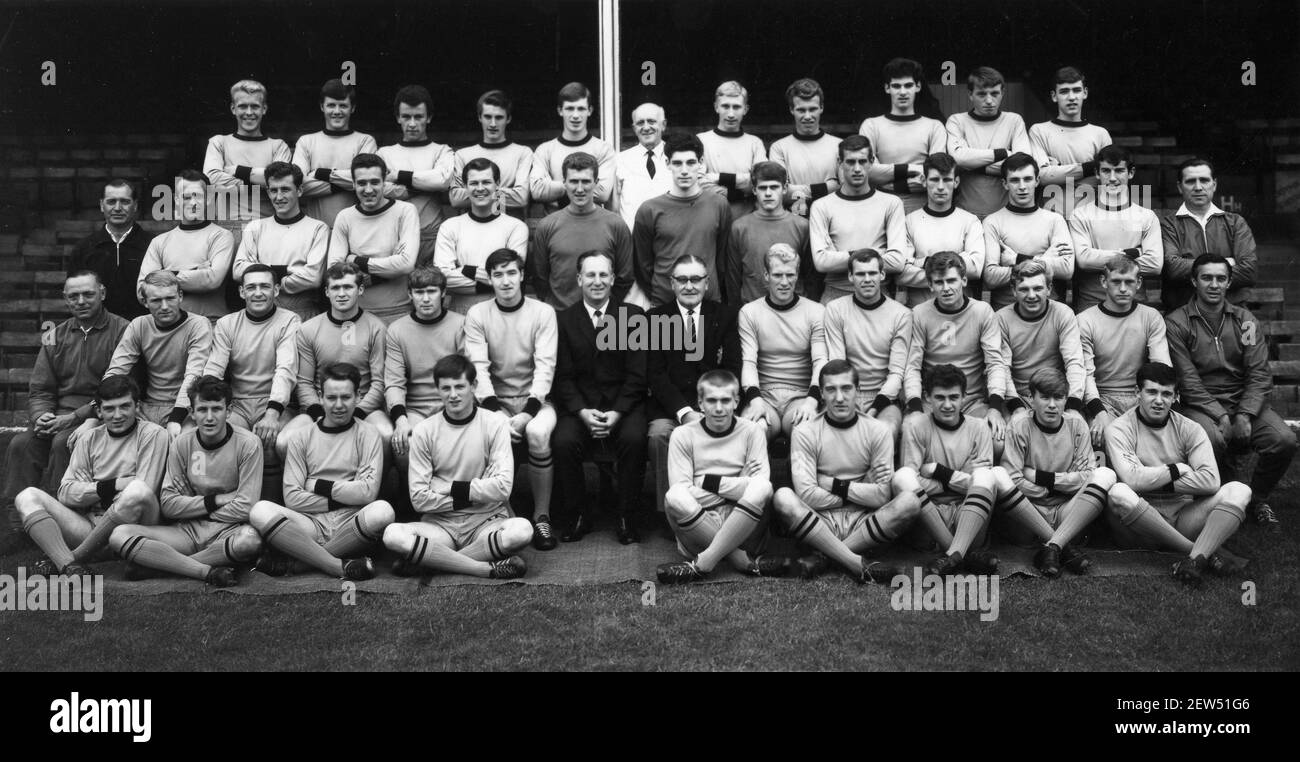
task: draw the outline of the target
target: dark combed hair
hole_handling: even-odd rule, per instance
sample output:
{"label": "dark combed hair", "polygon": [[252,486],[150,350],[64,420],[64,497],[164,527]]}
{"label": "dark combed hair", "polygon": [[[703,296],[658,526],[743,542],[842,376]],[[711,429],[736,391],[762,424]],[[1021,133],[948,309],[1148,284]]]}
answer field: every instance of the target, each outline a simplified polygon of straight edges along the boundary
{"label": "dark combed hair", "polygon": [[1064,374],[1056,368],[1038,368],[1031,376],[1028,383],[1030,393],[1036,392],[1043,396],[1065,398],[1068,394],[1068,385]]}
{"label": "dark combed hair", "polygon": [[463,376],[471,387],[475,385],[477,378],[477,372],[473,363],[467,357],[457,354],[451,354],[443,357],[436,362],[432,371],[433,378],[435,385],[442,379],[455,379]]}
{"label": "dark combed hair", "polygon": [[697,159],[702,159],[704,151],[703,144],[697,136],[686,132],[676,131],[664,136],[664,157],[669,160],[675,152],[695,152]]}
{"label": "dark combed hair", "polygon": [[196,405],[200,400],[207,401],[219,401],[229,405],[233,399],[233,392],[230,384],[220,377],[209,375],[205,375],[196,380],[191,387],[190,393],[191,406]]}
{"label": "dark combed hair", "polygon": [[825,99],[823,89],[817,81],[810,78],[801,78],[790,84],[785,91],[785,96],[788,108],[793,108],[795,98],[806,100],[817,98],[820,106],[825,107]]}
{"label": "dark combed hair", "polygon": [[496,268],[513,263],[517,265],[522,272],[524,266],[524,259],[518,252],[512,249],[503,247],[495,250],[488,255],[484,264],[484,270],[490,275]]}
{"label": "dark combed hair", "polygon": [[848,153],[867,149],[870,153],[874,153],[871,142],[867,137],[860,135],[852,135],[842,140],[838,145],[838,157],[841,161]]}
{"label": "dark combed hair", "polygon": [[1052,83],[1052,91],[1057,85],[1077,82],[1081,82],[1086,88],[1087,84],[1086,76],[1082,70],[1073,66],[1065,66],[1057,69],[1054,73]]}
{"label": "dark combed hair", "polygon": [[586,99],[590,106],[591,94],[589,88],[582,83],[574,81],[566,84],[558,91],[556,103],[557,107],[561,107],[566,103]]}
{"label": "dark combed hair", "polygon": [[338,362],[325,365],[320,374],[320,382],[322,389],[326,381],[340,381],[344,380],[351,381],[354,388],[354,392],[359,391],[361,383],[361,376],[359,371],[353,364],[345,362]]}
{"label": "dark combed hair", "polygon": [[977,87],[988,88],[1005,84],[1005,80],[1002,74],[997,70],[991,67],[981,66],[972,71],[967,78],[967,83],[968,91],[973,92]]}
{"label": "dark combed hair", "polygon": [[754,164],[751,169],[751,185],[756,186],[763,181],[776,181],[784,185],[788,182],[788,173],[785,167],[775,161],[761,161]]}
{"label": "dark combed hair", "polygon": [[951,251],[940,251],[930,256],[924,267],[927,282],[933,278],[945,274],[949,269],[956,268],[961,276],[967,276],[965,264],[958,253]]}
{"label": "dark combed hair", "polygon": [[304,181],[304,176],[301,168],[296,165],[289,162],[279,161],[275,161],[267,165],[264,171],[265,179],[269,185],[269,181],[281,179],[285,177],[292,177],[295,187],[301,187]]}
{"label": "dark combed hair", "polygon": [[923,375],[923,393],[928,395],[938,388],[949,388],[958,387],[963,395],[967,392],[967,380],[963,372],[951,364],[944,363],[933,367]]}
{"label": "dark combed hair", "polygon": [[442,270],[430,264],[416,267],[408,277],[408,290],[412,290],[433,287],[446,291],[446,275]]}
{"label": "dark combed hair", "polygon": [[352,160],[350,168],[354,175],[357,170],[373,168],[379,168],[381,172],[381,178],[387,175],[388,169],[385,161],[378,154],[370,153],[359,153]]}
{"label": "dark combed hair", "polygon": [[140,388],[132,378],[123,374],[115,374],[103,379],[96,388],[95,401],[100,402],[115,399],[128,395],[137,402],[140,400]]}
{"label": "dark combed hair", "polygon": [[338,78],[334,78],[325,82],[320,91],[319,96],[319,103],[324,103],[325,98],[331,98],[337,100],[347,100],[354,106],[356,102],[355,97],[355,87],[344,84],[342,80]]}
{"label": "dark combed hair", "polygon": [[1040,166],[1036,160],[1030,154],[1022,152],[1018,152],[1010,155],[1003,161],[1001,169],[1001,177],[1004,179],[1008,178],[1010,173],[1025,168],[1023,167],[1032,166],[1036,178],[1040,173]]}
{"label": "dark combed hair", "polygon": [[1211,252],[1207,252],[1197,256],[1192,263],[1191,276],[1193,280],[1197,277],[1201,268],[1206,265],[1221,264],[1225,266],[1230,280],[1232,275],[1232,263],[1225,257],[1221,254]]}
{"label": "dark combed hair", "polygon": [[957,166],[956,160],[949,154],[945,152],[937,152],[928,155],[923,162],[923,176],[928,177],[930,170],[936,170],[942,175],[944,175],[956,172]]}
{"label": "dark combed hair", "polygon": [[240,279],[241,284],[245,280],[249,274],[264,273],[270,273],[272,278],[272,284],[279,284],[280,280],[280,276],[273,267],[259,262],[251,265],[245,269]]}
{"label": "dark combed hair", "polygon": [[478,99],[476,103],[476,115],[481,115],[484,106],[488,105],[500,108],[506,112],[507,116],[512,116],[513,106],[513,101],[503,90],[495,89],[483,93]]}
{"label": "dark combed hair", "polygon": [[882,73],[882,82],[887,85],[892,79],[912,78],[919,85],[923,84],[924,78],[923,66],[916,60],[900,57],[896,57],[888,62],[884,67]]}
{"label": "dark combed hair", "polygon": [[1132,155],[1126,147],[1112,144],[1104,147],[1096,154],[1096,161],[1098,166],[1103,162],[1116,166],[1124,163],[1130,171],[1135,168]]}
{"label": "dark combed hair", "polygon": [[842,359],[836,359],[830,361],[824,365],[819,373],[818,380],[818,385],[823,386],[829,376],[838,375],[850,372],[855,389],[859,383],[859,374],[856,368],[846,360]]}
{"label": "dark combed hair", "polygon": [[561,166],[562,172],[561,177],[566,180],[570,171],[576,171],[591,170],[593,179],[599,180],[599,167],[597,159],[591,154],[583,151],[579,151],[568,155],[562,162]]}
{"label": "dark combed hair", "polygon": [[1177,377],[1175,371],[1170,365],[1158,362],[1148,362],[1139,368],[1137,375],[1137,386],[1141,388],[1147,380],[1163,386],[1177,386]]}
{"label": "dark combed hair", "polygon": [[394,97],[393,108],[394,116],[400,115],[400,106],[404,104],[414,107],[424,104],[428,116],[433,117],[433,102],[432,97],[427,89],[420,85],[406,85],[399,89]]}
{"label": "dark combed hair", "polygon": [[499,183],[501,174],[499,166],[491,160],[484,157],[479,157],[473,159],[466,163],[462,170],[461,179],[463,183],[468,183],[468,176],[471,171],[479,171],[490,170],[493,176],[494,182]]}

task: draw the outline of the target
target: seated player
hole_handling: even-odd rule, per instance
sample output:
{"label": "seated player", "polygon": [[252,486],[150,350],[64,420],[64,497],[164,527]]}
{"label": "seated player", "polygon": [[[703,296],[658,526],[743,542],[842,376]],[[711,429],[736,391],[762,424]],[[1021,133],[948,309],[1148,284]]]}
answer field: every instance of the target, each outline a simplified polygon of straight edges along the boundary
{"label": "seated player", "polygon": [[1138,265],[1127,257],[1116,255],[1109,259],[1101,276],[1106,295],[1103,302],[1085,310],[1076,316],[1083,356],[1086,394],[1085,411],[1091,420],[1090,429],[1094,448],[1104,449],[1104,429],[1116,418],[1137,405],[1136,375],[1139,368],[1149,362],[1171,364],[1164,319],[1154,308],[1137,303],[1135,299],[1140,281]]}
{"label": "seated player", "polygon": [[303,180],[302,169],[286,162],[274,162],[265,168],[266,187],[275,216],[252,221],[244,226],[240,244],[234,258],[232,273],[235,279],[241,281],[245,271],[252,265],[259,264],[270,266],[277,276],[279,291],[275,301],[277,305],[295,313],[304,321],[320,313],[318,298],[329,242],[330,229],[321,221],[307,216],[300,207]]}
{"label": "seated player", "polygon": [[1119,481],[1109,491],[1106,515],[1115,541],[1123,547],[1143,547],[1187,554],[1172,567],[1175,578],[1192,587],[1201,587],[1206,570],[1218,574],[1239,572],[1239,564],[1233,557],[1215,552],[1241,525],[1252,496],[1251,488],[1239,482],[1221,483],[1210,440],[1196,422],[1172,410],[1177,398],[1175,369],[1160,363],[1147,363],[1138,372],[1138,406],[1118,417],[1106,430],[1106,452]]}
{"label": "seated player", "polygon": [[1067,381],[1068,393],[1066,408],[1082,417],[1085,388],[1084,367],[1077,323],[1073,312],[1065,305],[1051,299],[1048,269],[1043,262],[1030,260],[1015,266],[1013,277],[1015,303],[999,310],[996,315],[1002,339],[1002,356],[1007,366],[1010,383],[1006,389],[1007,408],[1013,417],[1028,415],[1029,379],[1038,369],[1053,368],[1062,372]]}
{"label": "seated player", "polygon": [[47,556],[34,565],[33,573],[47,576],[55,574],[84,575],[92,573],[83,565],[107,544],[114,529],[125,524],[157,525],[159,518],[158,489],[164,474],[168,444],[168,434],[156,424],[138,418],[139,388],[125,375],[114,375],[99,383],[95,399],[101,424],[89,430],[73,451],[71,461],[58,489],[57,498],[37,488],[28,486],[15,497],[15,505],[24,531]]}
{"label": "seated player", "polygon": [[475,304],[491,298],[492,290],[484,264],[491,253],[503,248],[514,250],[522,258],[527,256],[529,230],[524,221],[499,211],[498,190],[500,170],[494,162],[484,158],[475,158],[464,165],[461,176],[468,195],[469,212],[445,221],[440,228],[435,247],[434,264],[445,274],[449,296],[447,308],[464,315]]}
{"label": "seated player", "polygon": [[509,421],[501,412],[480,409],[475,400],[476,371],[472,362],[457,353],[439,359],[431,372],[443,404],[441,411],[424,419],[415,429],[410,441],[410,488],[412,505],[422,520],[390,524],[383,532],[384,546],[400,556],[392,568],[397,576],[409,576],[427,570],[496,579],[513,579],[524,576],[527,564],[516,554],[530,543],[534,531],[527,519],[515,518],[508,503],[513,485],[514,466]]}
{"label": "seated player", "polygon": [[1017,508],[1024,499],[1014,488],[1005,470],[993,465],[993,448],[989,428],[978,419],[964,415],[962,409],[966,391],[966,375],[952,364],[938,364],[926,372],[923,389],[930,414],[908,419],[903,428],[900,474],[915,478],[928,497],[921,501],[920,523],[944,551],[924,566],[927,574],[949,575],[961,570],[979,574],[996,573],[999,560],[991,551],[977,547],[983,545],[988,524],[995,507]]}
{"label": "seated player", "polygon": [[[201,375],[210,350],[213,325],[208,319],[182,310],[184,296],[176,275],[168,271],[150,273],[144,280],[143,295],[150,314],[133,319],[114,352],[104,377],[133,374],[138,364],[143,363],[148,391],[136,412],[144,419],[165,426],[173,439],[179,435],[189,413],[188,390]],[[79,427],[76,437],[101,421],[93,417]]]}
{"label": "seated player", "polygon": [[302,189],[303,206],[307,215],[332,227],[338,213],[356,202],[350,169],[353,158],[360,154],[377,152],[377,144],[373,136],[352,130],[351,121],[356,105],[355,88],[336,78],[328,81],[321,88],[319,102],[324,121],[324,130],[299,137],[295,145],[292,162],[301,169],[306,180]]}
{"label": "seated player", "polygon": [[749,110],[748,91],[737,81],[727,81],[716,87],[713,108],[718,117],[716,128],[696,135],[705,149],[700,157],[704,167],[702,182],[707,189],[725,196],[729,203],[732,219],[737,219],[752,210],[753,186],[750,170],[753,165],[767,160],[767,153],[762,139],[755,135],[745,133],[742,123]]}
{"label": "seated player", "polygon": [[765,161],[754,165],[749,173],[754,187],[755,201],[753,212],[733,220],[728,241],[724,271],[728,279],[725,289],[729,302],[738,307],[767,295],[764,261],[773,244],[785,243],[799,253],[800,276],[795,292],[816,301],[820,296],[821,280],[812,264],[807,220],[783,207],[783,192],[787,185],[785,168],[775,162]]}
{"label": "seated player", "polygon": [[[1096,173],[1100,182],[1095,203],[1079,206],[1067,217],[1075,253],[1074,309],[1077,313],[1102,301],[1106,295],[1098,277],[1110,257],[1120,254],[1138,263],[1140,274],[1157,282],[1163,267],[1163,245],[1159,220],[1154,212],[1138,205],[1131,198],[1130,186],[1135,170],[1130,152],[1125,147],[1110,145],[1098,152]],[[1138,299],[1145,302],[1145,291],[1140,285]]]}
{"label": "seated player", "polygon": [[794,249],[784,244],[774,244],[764,260],[767,298],[742,306],[738,320],[742,359],[741,379],[745,390],[740,417],[765,423],[769,440],[790,433],[793,427],[815,416],[819,405],[820,389],[814,381],[827,359],[823,305],[795,294],[800,259]]}
{"label": "seated player", "polygon": [[1297,451],[1297,436],[1269,404],[1272,388],[1267,342],[1260,323],[1247,308],[1229,303],[1226,295],[1234,274],[1234,267],[1220,254],[1201,254],[1192,265],[1194,298],[1165,317],[1169,349],[1177,373],[1183,413],[1202,427],[1208,437],[1221,473],[1228,479],[1236,470],[1233,456],[1244,450],[1253,450],[1259,457],[1249,483],[1253,500],[1249,507],[1254,522],[1274,532],[1281,528],[1274,510],[1265,501],[1286,473]]}
{"label": "seated player", "polygon": [[825,572],[828,556],[861,582],[886,583],[901,571],[897,567],[868,559],[864,552],[891,544],[918,518],[924,493],[912,472],[894,473],[894,437],[887,425],[861,414],[856,400],[860,382],[856,368],[839,358],[824,365],[818,378],[826,411],[794,429],[791,442],[790,463],[793,488],[781,487],[774,495],[773,506],[796,540],[817,552],[798,560],[799,575],[808,579]]}
{"label": "seated player", "polygon": [[824,91],[817,81],[801,77],[786,88],[785,95],[788,109],[794,118],[794,132],[773,142],[769,151],[770,159],[786,169],[789,176],[789,183],[785,189],[785,200],[794,214],[806,218],[812,202],[838,190],[839,182],[837,177],[838,145],[842,139],[822,131],[821,124],[825,103]]}
{"label": "seated player", "polygon": [[435,142],[428,135],[428,127],[433,111],[432,97],[424,86],[408,85],[399,89],[394,99],[394,115],[401,130],[400,142],[380,148],[377,153],[388,169],[385,179],[384,192],[385,198],[408,201],[415,206],[419,224],[419,247],[416,266],[432,262],[438,230],[450,211],[447,193],[451,187],[455,161],[454,152],[450,146]]}
{"label": "seated player", "polygon": [[290,401],[298,367],[297,334],[301,321],[294,312],[279,309],[276,304],[279,287],[273,268],[257,263],[247,268],[238,292],[247,305],[245,310],[227,315],[218,320],[213,333],[212,347],[203,374],[230,381],[233,400],[230,404],[229,422],[236,427],[253,432],[269,452],[273,453],[277,437],[286,420],[285,410]]}
{"label": "seated player", "polygon": [[501,90],[491,90],[480,96],[477,102],[477,118],[481,131],[481,141],[457,150],[454,159],[453,183],[449,196],[452,206],[458,209],[471,207],[470,194],[464,183],[464,168],[471,161],[482,157],[499,167],[499,203],[492,209],[491,214],[507,214],[522,221],[526,216],[529,203],[529,176],[534,155],[532,149],[512,141],[507,137],[507,128],[512,118],[512,100]]}
{"label": "seated player", "polygon": [[409,202],[384,198],[383,191],[387,166],[376,154],[360,154],[352,159],[351,171],[357,204],[339,211],[331,232],[328,263],[346,262],[353,265],[368,278],[367,287],[358,300],[360,307],[387,324],[410,311],[405,279],[414,268],[420,245],[419,217],[415,205]]}
{"label": "seated player", "polygon": [[1033,414],[1014,418],[1010,424],[1003,459],[1004,468],[1029,505],[1016,501],[1015,509],[999,515],[998,528],[1018,542],[1026,540],[1043,544],[1033,559],[1035,566],[1049,579],[1059,576],[1063,567],[1076,574],[1085,574],[1091,566],[1091,560],[1080,550],[1069,544],[1100,515],[1106,503],[1106,495],[1116,482],[1115,472],[1105,467],[1097,467],[1087,426],[1080,417],[1065,415],[1067,387],[1065,376],[1055,368],[1041,368],[1033,373],[1028,383],[1028,404]]}
{"label": "seated player", "polygon": [[991,430],[995,457],[1000,455],[1004,431],[1004,394],[1007,382],[1007,371],[997,319],[993,311],[986,303],[970,299],[964,293],[967,281],[963,261],[955,252],[938,252],[927,261],[926,269],[935,298],[918,306],[912,313],[913,330],[904,377],[904,394],[906,401],[906,418],[923,418],[915,414],[923,411],[923,376],[939,364],[951,364],[960,370],[966,379],[962,389],[968,394],[962,403],[962,412],[985,419]]}
{"label": "seated player", "polygon": [[1016,152],[1002,162],[1002,184],[1008,195],[1008,205],[984,217],[985,261],[983,269],[983,285],[991,292],[989,301],[996,311],[1014,302],[1011,284],[1012,268],[1022,261],[1038,260],[1048,265],[1052,277],[1054,299],[1063,300],[1066,288],[1075,272],[1074,248],[1066,221],[1060,214],[1041,207],[1036,203],[1036,193],[1039,186],[1039,167],[1032,156]]}
{"label": "seated player", "polygon": [[548,550],[556,546],[549,515],[554,476],[551,440],[557,421],[555,409],[547,399],[552,390],[558,354],[558,329],[555,311],[550,306],[523,295],[523,258],[513,249],[499,249],[488,256],[484,268],[490,279],[494,293],[494,299],[473,306],[467,314],[465,324],[465,350],[477,370],[476,396],[484,409],[505,412],[509,419],[511,439],[517,446],[526,444],[530,488],[534,498],[534,543],[539,549]]}
{"label": "seated player", "polygon": [[267,184],[266,169],[273,163],[291,161],[292,153],[284,140],[263,135],[262,124],[268,109],[266,86],[256,80],[244,79],[235,83],[230,89],[230,111],[236,121],[236,132],[226,135],[215,135],[209,139],[202,170],[218,193],[239,190],[239,220],[252,220],[266,216],[264,188]]}
{"label": "seated player", "polygon": [[[789,570],[785,559],[760,554],[766,539],[765,511],[772,494],[766,436],[761,426],[735,415],[740,399],[740,383],[730,371],[714,370],[703,373],[697,385],[699,408],[703,415],[700,420],[680,425],[672,433],[669,445],[668,468],[670,487],[665,497],[665,509],[678,542],[678,551],[691,560],[661,564],[657,569],[657,579],[664,584],[690,583],[706,578],[724,559],[739,571],[756,576],[784,576]],[[753,555],[741,546],[756,547],[760,555]]]}
{"label": "seated player", "polygon": [[320,383],[325,415],[318,423],[296,430],[287,443],[283,490],[285,507],[265,500],[255,503],[248,518],[265,543],[289,557],[263,552],[255,568],[271,576],[283,576],[298,570],[295,560],[323,572],[352,580],[365,580],[374,577],[373,561],[362,553],[379,543],[387,526],[394,522],[394,510],[387,501],[377,500],[383,459],[383,441],[376,428],[355,416],[361,384],[361,373],[349,363],[332,363],[323,369]]}
{"label": "seated player", "polygon": [[276,443],[277,452],[283,461],[290,437],[297,431],[308,427],[327,416],[318,385],[320,375],[326,367],[335,363],[348,363],[358,370],[360,379],[354,406],[358,415],[378,431],[386,447],[393,433],[392,423],[384,409],[384,392],[383,388],[386,332],[382,321],[359,307],[359,300],[365,289],[360,272],[355,265],[341,262],[330,266],[325,275],[328,311],[301,324],[297,337],[297,398],[301,412],[282,428]]}
{"label": "seated player", "polygon": [[810,208],[809,223],[810,245],[815,269],[826,277],[821,299],[824,304],[852,292],[847,277],[850,252],[864,248],[872,248],[888,256],[900,256],[906,245],[905,213],[902,202],[895,195],[876,192],[869,183],[869,173],[874,157],[872,145],[867,138],[857,135],[845,139],[838,146],[838,171],[841,184],[839,190],[815,201]]}
{"label": "seated player", "polygon": [[405,475],[408,469],[407,453],[409,436],[419,423],[441,410],[443,404],[431,372],[439,360],[449,355],[464,353],[464,317],[444,309],[446,279],[441,270],[428,266],[418,268],[410,275],[407,285],[413,310],[411,314],[395,321],[387,328],[384,373],[384,395],[394,430],[391,441],[400,474]]}
{"label": "seated player", "polygon": [[[885,273],[896,276],[896,284],[907,292],[899,297],[907,307],[913,307],[932,297],[925,271],[925,263],[931,255],[940,251],[956,251],[965,263],[968,274],[981,274],[985,264],[984,231],[977,216],[954,205],[954,193],[960,186],[956,161],[946,153],[937,153],[926,157],[922,165],[926,198],[925,205],[905,216],[906,248],[885,262]],[[980,289],[978,282],[968,285],[968,295],[978,299]]]}
{"label": "seated player", "polygon": [[847,360],[854,369],[859,382],[856,400],[861,413],[889,425],[894,443],[898,439],[902,418],[899,401],[912,333],[912,311],[883,294],[884,277],[882,256],[874,249],[861,249],[850,253],[849,280],[854,292],[849,296],[841,297],[826,305],[824,320],[828,359]]}
{"label": "seated player", "polygon": [[236,428],[227,421],[233,398],[232,387],[216,376],[203,376],[191,392],[192,414],[197,426],[172,442],[160,498],[162,515],[173,523],[161,526],[128,524],[117,527],[109,537],[112,550],[127,562],[126,579],[135,580],[150,576],[148,570],[157,570],[206,582],[217,587],[230,587],[238,582],[232,566],[251,565],[261,551],[261,537],[247,522],[249,511],[261,492],[263,472],[263,452],[256,436],[244,429]]}
{"label": "seated player", "polygon": [[597,180],[594,190],[594,201],[604,207],[610,200],[615,182],[615,167],[617,152],[608,142],[591,134],[588,128],[588,121],[592,113],[590,90],[580,82],[569,82],[557,94],[557,113],[562,119],[561,135],[540,144],[534,153],[529,178],[530,197],[533,201],[542,203],[547,214],[557,210],[567,201],[564,187],[562,166],[565,159],[574,152],[584,152],[593,156],[598,161]]}
{"label": "seated player", "polygon": [[157,271],[169,271],[175,275],[180,288],[186,292],[189,311],[214,321],[228,312],[225,300],[225,285],[231,269],[235,236],[230,231],[212,221],[207,211],[208,178],[196,170],[183,170],[177,179],[175,204],[178,226],[159,235],[151,241],[141,264],[136,289],[141,289],[147,276]]}

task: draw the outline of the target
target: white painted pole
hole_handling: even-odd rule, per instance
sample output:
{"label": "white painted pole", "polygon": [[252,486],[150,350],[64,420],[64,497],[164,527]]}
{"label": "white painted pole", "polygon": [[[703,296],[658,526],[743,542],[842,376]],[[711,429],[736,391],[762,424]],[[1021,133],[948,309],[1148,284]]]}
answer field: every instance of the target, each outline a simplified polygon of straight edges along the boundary
{"label": "white painted pole", "polygon": [[599,106],[600,136],[612,146],[615,151],[620,150],[620,61],[619,38],[619,0],[599,0],[598,21],[600,78],[599,82],[600,100]]}

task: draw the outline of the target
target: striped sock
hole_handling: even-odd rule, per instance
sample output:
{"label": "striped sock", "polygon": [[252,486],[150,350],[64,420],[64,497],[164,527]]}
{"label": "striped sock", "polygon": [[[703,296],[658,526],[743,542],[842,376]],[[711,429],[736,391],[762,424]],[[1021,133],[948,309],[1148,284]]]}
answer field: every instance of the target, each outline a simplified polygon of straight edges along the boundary
{"label": "striped sock", "polygon": [[993,494],[990,489],[973,485],[968,491],[959,511],[953,541],[948,549],[948,553],[958,552],[965,556],[968,552],[970,547],[986,526],[992,512]]}
{"label": "striped sock", "polygon": [[42,509],[31,513],[23,520],[23,529],[28,535],[49,558],[56,568],[61,570],[74,560],[72,552],[68,547],[63,537],[61,529],[49,513]]}

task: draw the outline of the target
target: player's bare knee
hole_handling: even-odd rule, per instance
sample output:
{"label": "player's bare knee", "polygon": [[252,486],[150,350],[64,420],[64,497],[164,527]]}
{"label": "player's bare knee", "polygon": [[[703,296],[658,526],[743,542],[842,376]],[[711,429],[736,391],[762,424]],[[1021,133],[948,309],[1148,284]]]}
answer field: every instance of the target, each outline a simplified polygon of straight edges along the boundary
{"label": "player's bare knee", "polygon": [[676,519],[684,518],[692,514],[698,507],[688,488],[682,485],[675,485],[668,490],[665,496],[664,505],[671,518]]}
{"label": "player's bare knee", "polygon": [[39,489],[35,487],[27,487],[20,491],[14,498],[14,505],[19,517],[24,519],[33,513],[41,509],[41,497],[44,493]]}
{"label": "player's bare knee", "polygon": [[1015,485],[1006,469],[1001,466],[994,466],[988,469],[991,473],[996,487],[999,494],[1008,494],[1016,489]]}
{"label": "player's bare knee", "polygon": [[891,481],[891,486],[895,494],[901,494],[905,492],[913,492],[920,489],[919,476],[915,469],[905,466],[896,470]]}
{"label": "player's bare knee", "polygon": [[1117,474],[1110,468],[1102,466],[1095,469],[1090,481],[1104,490],[1108,491],[1117,484],[1118,480]]}
{"label": "player's bare knee", "polygon": [[1138,507],[1139,496],[1128,485],[1121,483],[1115,483],[1108,492],[1108,505],[1113,512],[1122,517],[1127,515]]}
{"label": "player's bare knee", "polygon": [[761,510],[771,501],[773,494],[773,489],[771,483],[767,481],[752,480],[748,485],[742,497],[745,502]]}
{"label": "player's bare knee", "polygon": [[412,549],[415,538],[415,533],[403,524],[393,523],[385,528],[382,535],[382,544],[389,550],[401,554],[408,554]]}
{"label": "player's bare knee", "polygon": [[787,487],[782,487],[775,492],[772,499],[772,505],[778,516],[788,521],[792,520],[803,515],[806,509],[793,490]]}
{"label": "player's bare knee", "polygon": [[989,467],[975,468],[971,475],[971,486],[992,490],[997,487],[997,478],[994,473],[994,469]]}
{"label": "player's bare knee", "polygon": [[1253,494],[1251,488],[1242,482],[1234,481],[1222,485],[1220,492],[1223,504],[1243,510],[1249,504]]}
{"label": "player's bare knee", "polygon": [[279,515],[281,507],[270,501],[261,500],[255,503],[250,510],[249,515],[249,523],[260,533],[266,531],[270,524],[274,522]]}
{"label": "player's bare knee", "polygon": [[395,522],[395,510],[387,500],[377,500],[366,506],[361,513],[361,522],[370,533],[379,533]]}
{"label": "player's bare knee", "polygon": [[109,549],[116,555],[120,555],[123,547],[130,538],[134,535],[138,528],[137,526],[124,524],[116,527],[111,533],[109,539]]}
{"label": "player's bare knee", "polygon": [[233,534],[230,544],[230,552],[238,559],[251,559],[257,557],[263,547],[263,542],[259,533],[252,526],[243,526]]}
{"label": "player's bare knee", "polygon": [[114,501],[110,509],[122,523],[132,523],[138,521],[142,515],[144,506],[147,501],[154,499],[153,493],[142,480],[133,480],[121,492]]}
{"label": "player's bare knee", "polygon": [[512,554],[522,549],[531,543],[533,535],[533,528],[531,523],[526,519],[516,517],[506,520],[500,530],[500,537],[501,545],[506,552]]}

